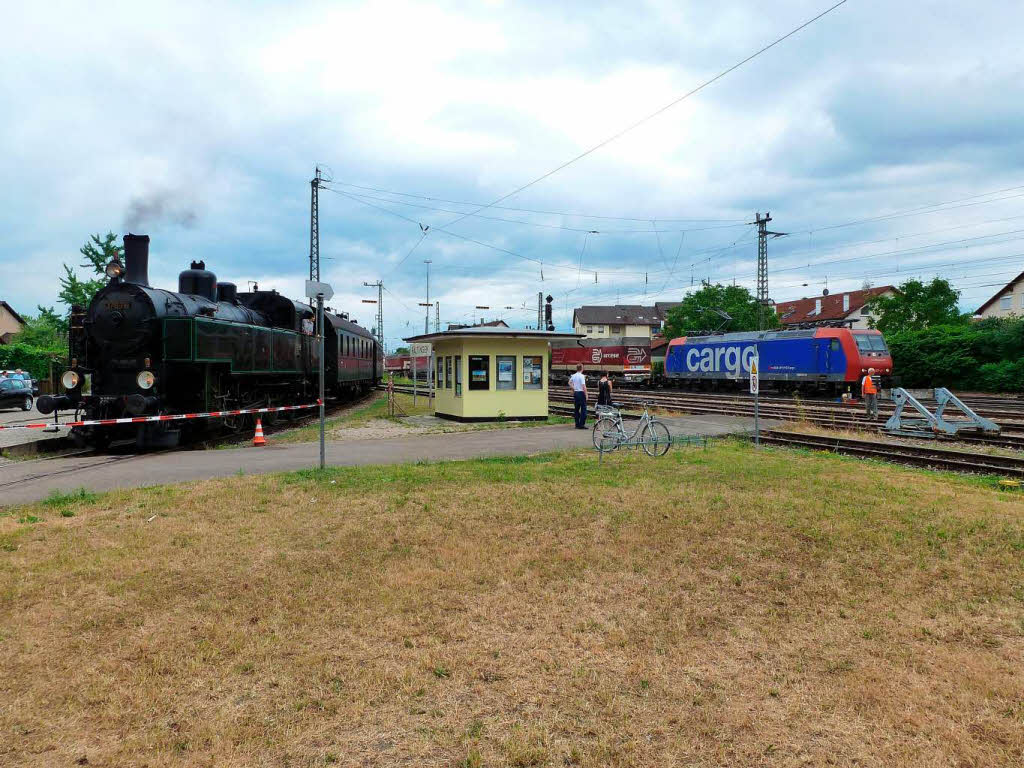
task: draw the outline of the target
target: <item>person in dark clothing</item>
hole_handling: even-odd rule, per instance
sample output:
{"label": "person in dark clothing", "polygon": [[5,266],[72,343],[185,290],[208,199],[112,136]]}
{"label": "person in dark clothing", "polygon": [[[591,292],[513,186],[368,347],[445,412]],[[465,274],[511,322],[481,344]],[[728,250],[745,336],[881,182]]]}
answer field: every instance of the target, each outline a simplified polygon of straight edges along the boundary
{"label": "person in dark clothing", "polygon": [[599,392],[597,401],[597,405],[612,407],[612,383],[606,370],[602,375],[599,381]]}
{"label": "person in dark clothing", "polygon": [[583,373],[583,364],[577,364],[576,369],[576,373],[571,376],[569,380],[569,386],[573,393],[574,406],[575,429],[585,429],[587,405],[587,394],[586,379]]}

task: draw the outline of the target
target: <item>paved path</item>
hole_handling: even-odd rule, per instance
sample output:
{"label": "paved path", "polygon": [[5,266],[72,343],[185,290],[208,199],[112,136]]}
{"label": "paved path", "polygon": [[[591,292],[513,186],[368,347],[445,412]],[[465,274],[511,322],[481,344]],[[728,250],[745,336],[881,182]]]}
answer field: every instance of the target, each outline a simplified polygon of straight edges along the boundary
{"label": "paved path", "polygon": [[[8,430],[0,430],[0,448],[7,448],[33,442],[52,439],[65,436],[69,433],[69,429],[61,429],[59,433],[37,429],[12,429]],[[11,426],[30,423],[53,422],[52,414],[48,416],[39,413],[34,406],[30,412],[6,407],[0,410],[0,425]],[[74,411],[61,413],[60,422],[72,421],[74,417]]]}
{"label": "paved path", "polygon": [[[83,487],[96,492],[125,487],[140,487],[228,476],[238,473],[257,474],[314,467],[319,461],[319,444],[315,442],[279,444],[272,442],[264,448],[249,447],[218,450],[185,450],[122,456],[87,456],[44,459],[16,462],[0,466],[0,507],[40,500],[54,491],[68,491]],[[424,460],[448,460],[500,455],[526,455],[542,452],[592,446],[592,430],[576,430],[569,426],[554,426],[500,429],[407,436],[383,439],[332,442],[326,447],[329,465],[340,466],[403,463]],[[696,416],[665,419],[674,436],[699,434],[718,435],[752,429],[752,419],[729,416]]]}

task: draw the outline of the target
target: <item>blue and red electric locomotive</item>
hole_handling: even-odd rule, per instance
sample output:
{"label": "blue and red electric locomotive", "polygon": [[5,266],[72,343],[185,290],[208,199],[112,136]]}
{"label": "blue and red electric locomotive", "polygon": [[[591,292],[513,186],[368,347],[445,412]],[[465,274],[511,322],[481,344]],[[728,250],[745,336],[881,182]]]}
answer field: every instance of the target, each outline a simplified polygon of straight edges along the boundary
{"label": "blue and red electric locomotive", "polygon": [[859,393],[860,382],[869,369],[873,368],[883,387],[891,386],[892,359],[881,333],[876,330],[823,327],[803,330],[727,333],[720,335],[681,337],[669,341],[665,362],[665,375],[670,381],[708,386],[715,388],[738,384],[748,378],[752,359],[758,358],[760,381],[766,386],[785,391],[804,390]]}

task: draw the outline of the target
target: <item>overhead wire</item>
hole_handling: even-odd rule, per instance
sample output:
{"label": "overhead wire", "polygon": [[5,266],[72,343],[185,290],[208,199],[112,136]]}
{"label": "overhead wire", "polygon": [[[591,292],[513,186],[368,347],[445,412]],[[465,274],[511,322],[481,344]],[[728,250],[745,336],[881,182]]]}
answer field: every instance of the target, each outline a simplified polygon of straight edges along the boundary
{"label": "overhead wire", "polygon": [[[653,218],[649,216],[639,216],[633,217],[558,211],[498,205],[488,205],[475,202],[463,201],[390,190],[382,188],[355,184],[344,182],[335,181],[331,183],[364,190],[425,200],[459,205],[485,207],[508,211],[560,216],[571,218],[581,218],[616,221],[648,222]],[[695,218],[675,218],[662,216],[652,217],[661,222],[726,222],[740,224],[745,223],[745,219]]]}
{"label": "overhead wire", "polygon": [[464,214],[445,225],[447,227],[500,203],[549,178],[662,114],[763,54],[845,4],[847,0],[840,1],[736,63],[677,98],[554,168],[492,201],[473,212]]}

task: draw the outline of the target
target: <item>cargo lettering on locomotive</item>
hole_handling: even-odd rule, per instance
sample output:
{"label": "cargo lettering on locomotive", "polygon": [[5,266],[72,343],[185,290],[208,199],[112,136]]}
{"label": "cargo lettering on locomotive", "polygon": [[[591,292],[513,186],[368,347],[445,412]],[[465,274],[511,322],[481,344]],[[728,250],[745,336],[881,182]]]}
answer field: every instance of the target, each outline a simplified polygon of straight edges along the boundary
{"label": "cargo lettering on locomotive", "polygon": [[744,347],[734,346],[708,346],[701,348],[693,348],[687,351],[685,358],[686,370],[693,372],[722,372],[731,374],[736,377],[740,376],[742,372],[749,372],[753,360],[757,354],[756,348],[753,344]]}

